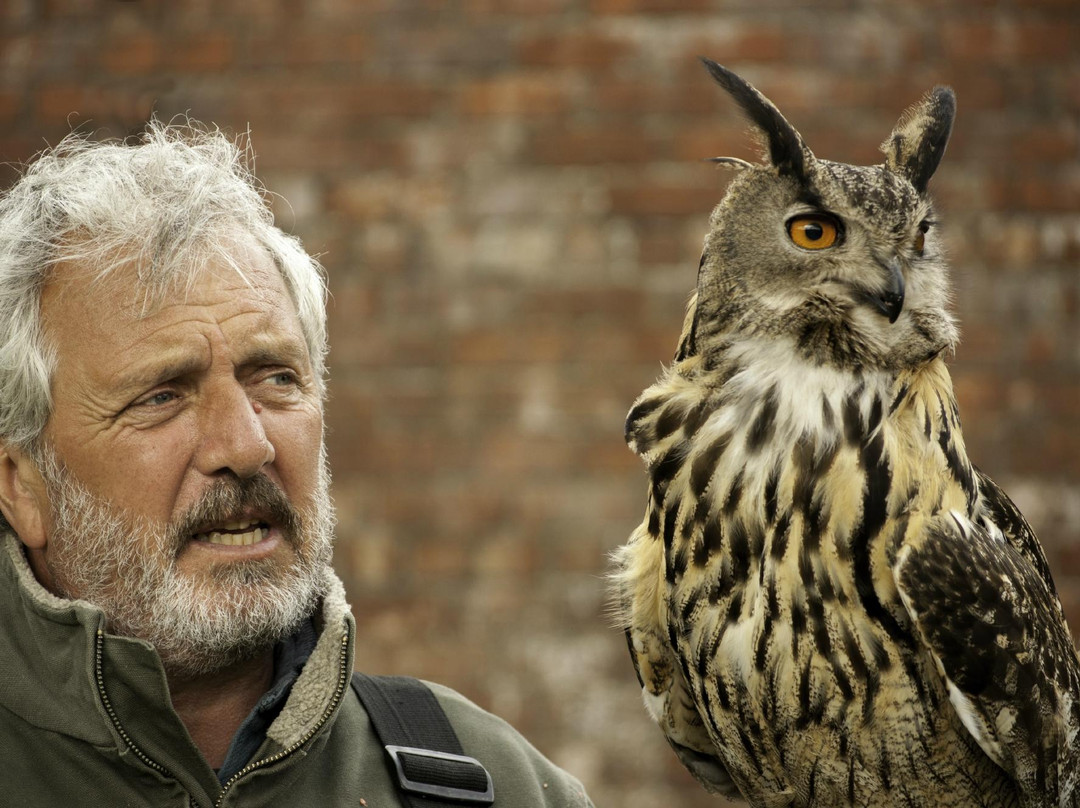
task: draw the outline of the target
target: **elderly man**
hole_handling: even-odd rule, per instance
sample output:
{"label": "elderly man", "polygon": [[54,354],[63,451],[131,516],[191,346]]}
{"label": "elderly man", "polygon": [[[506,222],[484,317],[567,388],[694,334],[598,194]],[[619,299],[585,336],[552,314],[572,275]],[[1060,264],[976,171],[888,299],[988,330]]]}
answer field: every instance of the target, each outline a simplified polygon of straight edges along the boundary
{"label": "elderly man", "polygon": [[[388,744],[370,703],[350,690],[355,625],[330,564],[333,518],[322,435],[326,336],[322,271],[294,240],[276,228],[242,152],[224,135],[200,126],[151,125],[139,144],[94,143],[72,135],[36,161],[0,202],[0,508],[6,521],[0,559],[0,748],[4,768],[4,805],[342,806],[415,804],[417,791],[438,803],[424,777],[399,777],[390,762],[429,760],[383,750]],[[508,726],[443,687],[420,687],[448,719],[463,752],[490,773],[496,806],[589,805],[579,783],[549,763]],[[442,792],[450,804],[491,803],[483,781]],[[413,696],[390,710],[410,730]]]}

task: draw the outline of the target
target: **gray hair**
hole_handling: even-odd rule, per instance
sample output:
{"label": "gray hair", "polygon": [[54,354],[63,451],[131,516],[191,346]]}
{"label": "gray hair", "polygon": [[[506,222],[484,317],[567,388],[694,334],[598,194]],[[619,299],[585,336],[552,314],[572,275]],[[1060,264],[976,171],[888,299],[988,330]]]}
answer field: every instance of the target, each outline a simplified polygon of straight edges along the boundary
{"label": "gray hair", "polygon": [[168,291],[188,288],[208,260],[224,260],[243,275],[244,271],[231,256],[237,234],[249,234],[270,253],[297,308],[316,378],[323,393],[327,345],[324,272],[318,262],[306,253],[298,240],[275,227],[263,187],[251,172],[252,152],[216,129],[190,120],[172,124],[152,120],[137,141],[93,141],[75,132],[39,156],[0,201],[0,441],[33,451],[51,413],[50,385],[56,355],[44,336],[40,313],[41,293],[57,264],[70,262],[92,270],[102,281],[133,259],[148,302],[160,301]]}

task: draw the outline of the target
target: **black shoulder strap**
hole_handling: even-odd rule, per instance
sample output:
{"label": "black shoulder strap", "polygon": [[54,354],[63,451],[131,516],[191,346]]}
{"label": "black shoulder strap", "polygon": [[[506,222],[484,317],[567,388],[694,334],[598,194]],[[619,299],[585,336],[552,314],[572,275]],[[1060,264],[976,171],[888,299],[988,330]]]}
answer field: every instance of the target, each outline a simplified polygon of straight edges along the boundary
{"label": "black shoulder strap", "polygon": [[403,801],[407,808],[459,808],[463,805],[491,805],[494,801],[493,785],[489,774],[480,762],[463,754],[463,749],[444,712],[430,689],[417,679],[397,676],[371,676],[354,672],[352,686],[368,714],[375,730],[388,755],[392,772],[396,774]]}

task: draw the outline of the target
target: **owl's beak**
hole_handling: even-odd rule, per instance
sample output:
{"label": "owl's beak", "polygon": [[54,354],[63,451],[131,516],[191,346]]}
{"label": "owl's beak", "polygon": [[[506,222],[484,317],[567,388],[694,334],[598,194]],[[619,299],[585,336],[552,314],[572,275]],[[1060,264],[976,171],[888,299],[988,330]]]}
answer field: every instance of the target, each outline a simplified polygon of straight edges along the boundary
{"label": "owl's beak", "polygon": [[885,288],[879,292],[870,295],[871,301],[880,312],[889,319],[890,324],[894,324],[902,312],[905,296],[905,283],[900,262],[898,258],[894,256],[885,261],[878,259],[879,264],[888,272],[888,279]]}

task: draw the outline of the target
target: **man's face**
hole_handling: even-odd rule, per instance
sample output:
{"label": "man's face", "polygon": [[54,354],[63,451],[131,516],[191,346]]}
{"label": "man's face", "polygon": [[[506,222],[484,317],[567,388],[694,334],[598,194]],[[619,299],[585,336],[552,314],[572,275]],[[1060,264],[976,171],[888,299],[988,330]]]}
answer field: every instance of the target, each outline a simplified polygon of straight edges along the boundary
{"label": "man's face", "polygon": [[207,263],[187,293],[170,294],[164,305],[147,308],[131,266],[105,283],[95,283],[75,267],[62,267],[41,298],[47,341],[55,348],[58,361],[52,384],[53,408],[45,433],[44,485],[48,506],[44,570],[35,568],[45,585],[67,596],[90,600],[105,609],[113,630],[153,641],[172,672],[193,674],[215,668],[275,641],[314,608],[328,559],[332,518],[322,451],[322,407],[306,344],[294,306],[269,255],[248,238],[233,254],[247,282],[223,261]]}

